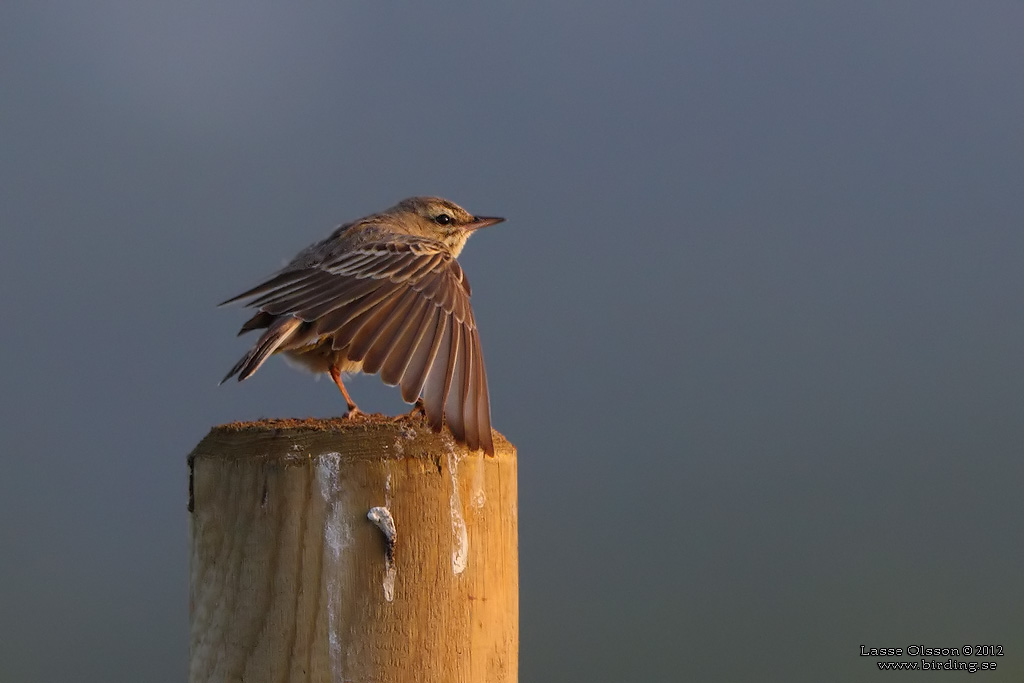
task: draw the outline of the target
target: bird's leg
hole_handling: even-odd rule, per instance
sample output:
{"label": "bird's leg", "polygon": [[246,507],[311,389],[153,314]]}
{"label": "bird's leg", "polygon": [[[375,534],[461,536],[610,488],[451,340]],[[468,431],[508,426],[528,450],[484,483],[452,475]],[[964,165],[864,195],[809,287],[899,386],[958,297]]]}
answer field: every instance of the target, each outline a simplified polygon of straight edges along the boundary
{"label": "bird's leg", "polygon": [[347,406],[347,411],[344,417],[353,417],[362,413],[356,405],[345,388],[341,378],[341,373],[336,365],[331,365],[329,369],[329,373],[333,380],[341,391],[345,399]]}
{"label": "bird's leg", "polygon": [[413,407],[408,414],[411,417],[421,417],[425,416],[425,407],[424,402],[422,397],[418,397]]}
{"label": "bird's leg", "polygon": [[425,415],[425,409],[422,397],[416,399],[416,401],[414,406],[408,413],[394,417],[392,422],[400,422],[409,418],[418,418],[422,419]]}

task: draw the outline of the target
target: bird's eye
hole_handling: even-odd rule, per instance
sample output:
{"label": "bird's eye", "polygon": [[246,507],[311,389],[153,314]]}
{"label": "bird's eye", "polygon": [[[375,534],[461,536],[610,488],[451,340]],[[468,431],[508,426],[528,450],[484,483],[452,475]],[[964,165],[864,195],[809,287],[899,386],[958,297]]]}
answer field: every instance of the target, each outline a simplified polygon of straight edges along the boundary
{"label": "bird's eye", "polygon": [[452,217],[447,214],[441,213],[434,218],[435,222],[440,225],[449,225],[452,221]]}

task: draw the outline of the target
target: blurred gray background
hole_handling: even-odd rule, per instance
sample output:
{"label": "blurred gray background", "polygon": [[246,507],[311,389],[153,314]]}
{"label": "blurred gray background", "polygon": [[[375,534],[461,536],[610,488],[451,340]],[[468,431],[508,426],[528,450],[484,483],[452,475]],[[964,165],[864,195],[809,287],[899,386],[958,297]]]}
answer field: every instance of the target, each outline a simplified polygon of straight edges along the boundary
{"label": "blurred gray background", "polygon": [[[1005,645],[991,682],[1024,679],[1024,461],[1024,230],[1024,7],[1018,2],[520,2],[516,3],[5,2],[0,12],[0,266],[3,466],[0,489],[0,682],[181,682],[188,658],[186,455],[212,424],[238,419],[339,414],[338,390],[273,360],[245,384],[216,385],[249,344],[234,337],[245,312],[215,307],[339,224],[414,194],[438,194],[509,222],[474,237],[463,254],[488,364],[495,426],[518,446],[520,455],[521,671],[522,681],[889,680],[858,647]],[[362,408],[405,411],[397,392],[370,377],[351,384]]]}

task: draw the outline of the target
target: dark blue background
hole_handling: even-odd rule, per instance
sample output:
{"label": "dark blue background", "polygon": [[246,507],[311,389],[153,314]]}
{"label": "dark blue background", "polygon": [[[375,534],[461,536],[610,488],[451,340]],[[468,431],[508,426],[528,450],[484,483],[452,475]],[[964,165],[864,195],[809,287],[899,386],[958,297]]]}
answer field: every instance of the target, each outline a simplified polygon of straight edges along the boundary
{"label": "dark blue background", "polygon": [[[522,681],[888,680],[858,648],[1003,643],[1007,653],[987,683],[1024,677],[1022,458],[1024,342],[1024,8],[1019,2],[705,2],[344,3],[182,2],[7,2],[0,11],[0,280],[3,471],[0,482],[0,678],[5,681],[182,681],[188,660],[186,454],[213,423],[264,416],[334,415],[343,408],[336,389],[273,361],[243,385],[215,386],[248,343],[233,337],[245,314],[215,307],[339,224],[413,194],[441,194],[478,213],[508,216],[508,223],[475,236],[463,254],[488,362],[495,425],[520,448],[521,667]],[[374,377],[351,384],[362,407],[398,413],[405,405]]]}

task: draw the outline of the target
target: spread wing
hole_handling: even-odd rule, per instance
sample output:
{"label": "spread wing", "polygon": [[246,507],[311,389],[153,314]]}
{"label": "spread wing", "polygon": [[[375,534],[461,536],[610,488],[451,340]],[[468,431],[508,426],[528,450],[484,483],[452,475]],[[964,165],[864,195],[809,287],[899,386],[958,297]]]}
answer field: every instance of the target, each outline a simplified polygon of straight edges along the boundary
{"label": "spread wing", "polygon": [[244,300],[260,311],[242,330],[270,327],[255,348],[270,346],[263,339],[276,332],[280,338],[283,323],[299,320],[307,324],[294,339],[317,340],[330,336],[333,349],[343,353],[350,361],[361,361],[364,373],[379,373],[386,384],[400,385],[404,400],[411,403],[422,395],[429,425],[437,432],[445,418],[454,436],[471,449],[482,449],[493,455],[487,383],[479,337],[470,304],[470,286],[459,264],[441,245],[429,240],[404,240],[400,242],[381,242],[369,244],[306,266],[289,266],[262,284],[222,303]]}

